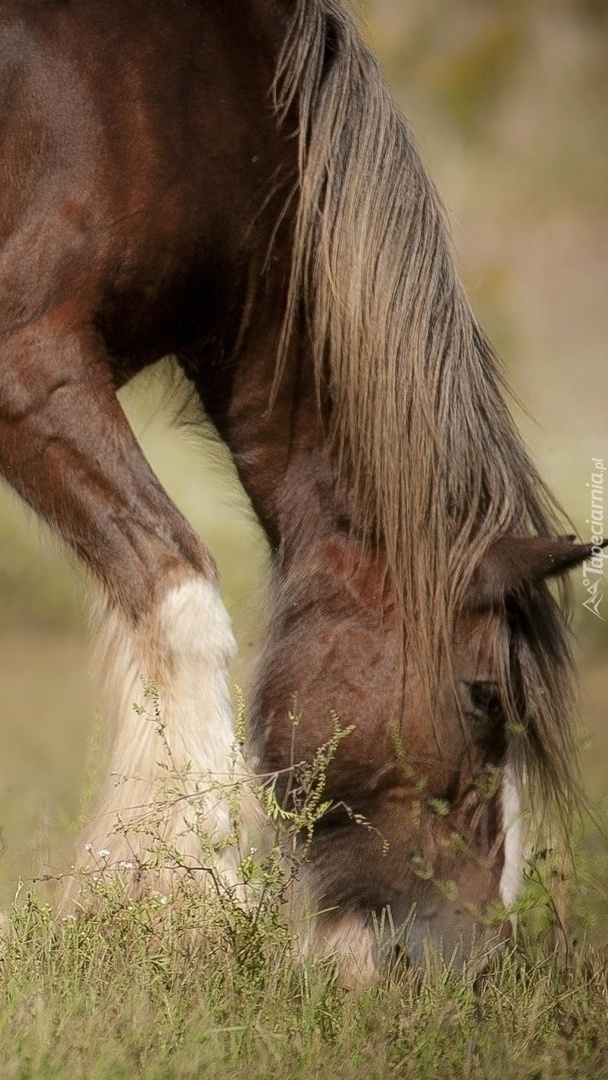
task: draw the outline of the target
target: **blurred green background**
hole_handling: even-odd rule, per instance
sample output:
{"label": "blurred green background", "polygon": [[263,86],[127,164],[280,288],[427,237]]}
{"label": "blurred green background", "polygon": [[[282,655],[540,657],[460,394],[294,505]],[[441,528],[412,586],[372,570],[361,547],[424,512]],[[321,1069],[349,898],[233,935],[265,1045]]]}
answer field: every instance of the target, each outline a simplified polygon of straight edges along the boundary
{"label": "blurred green background", "polygon": [[[367,0],[362,7],[370,37],[449,210],[460,267],[477,313],[502,354],[514,391],[529,413],[516,408],[516,418],[540,466],[585,539],[589,534],[589,483],[592,457],[608,458],[608,218],[608,0],[426,0]],[[19,880],[64,868],[69,861],[83,796],[96,769],[96,700],[88,678],[85,585],[77,568],[8,491],[0,493],[0,821],[5,852],[0,860],[0,909],[10,902]],[[221,448],[187,430],[171,429],[165,376],[153,371],[126,388],[121,397],[135,431],[160,478],[212,549],[220,567],[225,598],[234,619],[241,652],[234,678],[245,682],[264,618],[265,545]],[[581,670],[583,720],[589,736],[584,768],[590,789],[598,797],[608,793],[608,624],[582,608],[582,574],[575,581],[574,617]],[[602,613],[608,620],[608,584]]]}

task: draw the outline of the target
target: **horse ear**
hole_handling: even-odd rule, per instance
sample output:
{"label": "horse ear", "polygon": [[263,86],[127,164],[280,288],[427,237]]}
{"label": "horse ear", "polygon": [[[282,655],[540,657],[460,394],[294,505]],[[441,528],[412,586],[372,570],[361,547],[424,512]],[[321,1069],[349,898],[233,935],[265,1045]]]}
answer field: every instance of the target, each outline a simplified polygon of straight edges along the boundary
{"label": "horse ear", "polygon": [[482,560],[475,574],[471,585],[473,606],[480,608],[490,607],[515,595],[526,585],[537,583],[548,577],[563,576],[576,566],[598,553],[598,549],[607,545],[608,539],[596,544],[576,544],[574,535],[553,538],[505,536],[494,542]]}

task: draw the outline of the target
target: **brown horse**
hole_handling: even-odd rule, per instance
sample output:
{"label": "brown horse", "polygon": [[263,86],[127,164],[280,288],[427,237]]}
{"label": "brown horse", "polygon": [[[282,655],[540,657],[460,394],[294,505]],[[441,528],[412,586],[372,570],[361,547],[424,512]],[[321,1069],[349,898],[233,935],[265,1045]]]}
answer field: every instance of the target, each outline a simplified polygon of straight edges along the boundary
{"label": "brown horse", "polygon": [[[577,784],[570,715],[570,662],[562,615],[543,579],[564,573],[590,552],[561,535],[553,503],[508,417],[497,359],[474,319],[457,277],[438,199],[408,132],[342,0],[3,0],[0,12],[0,336],[0,471],[80,557],[96,579],[101,597],[100,654],[114,736],[111,772],[77,862],[107,846],[113,864],[146,861],[146,842],[138,821],[162,788],[168,762],[191,776],[246,776],[246,765],[235,752],[229,685],[233,640],[212,557],[168,498],[145,461],[115,396],[116,387],[166,354],[174,354],[230,452],[273,552],[275,609],[253,701],[252,768],[282,777],[332,735],[332,711],[353,728],[327,771],[330,811],[317,827],[304,876],[308,902],[321,912],[306,932],[311,948],[337,954],[363,978],[377,968],[375,921],[386,915],[395,932],[411,922],[410,953],[419,955],[426,936],[446,951],[507,933],[483,921],[500,900],[507,910],[520,889],[520,799],[523,776],[544,801],[569,799]],[[228,881],[238,876],[238,852],[229,844],[230,800],[216,795],[206,800],[204,827]],[[181,844],[183,860],[201,861],[200,829],[192,829],[188,799],[175,801],[164,824],[164,839]],[[163,739],[139,708],[143,679],[157,686]],[[287,719],[294,692],[303,716],[297,728]],[[243,835],[254,813],[253,799],[243,795]]]}

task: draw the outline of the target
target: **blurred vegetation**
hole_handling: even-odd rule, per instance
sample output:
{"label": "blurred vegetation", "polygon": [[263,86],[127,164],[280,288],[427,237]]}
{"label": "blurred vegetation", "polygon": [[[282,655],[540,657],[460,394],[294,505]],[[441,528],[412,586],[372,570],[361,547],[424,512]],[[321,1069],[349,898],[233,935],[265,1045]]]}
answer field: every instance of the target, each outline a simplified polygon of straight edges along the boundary
{"label": "blurred vegetation", "polygon": [[[608,95],[608,6],[604,0],[468,0],[456,3],[445,0],[431,0],[425,5],[406,4],[401,0],[367,0],[360,5],[390,81],[403,86],[425,111],[435,111],[437,124],[473,141],[496,138],[495,128],[501,106],[517,98],[517,83],[528,78],[530,68],[535,69],[540,80],[547,78],[543,58],[553,53],[555,81],[567,95],[580,94],[587,113],[585,123],[591,136],[605,124]],[[538,104],[537,93],[554,92],[555,86],[536,87],[535,100],[528,103],[533,110]]]}

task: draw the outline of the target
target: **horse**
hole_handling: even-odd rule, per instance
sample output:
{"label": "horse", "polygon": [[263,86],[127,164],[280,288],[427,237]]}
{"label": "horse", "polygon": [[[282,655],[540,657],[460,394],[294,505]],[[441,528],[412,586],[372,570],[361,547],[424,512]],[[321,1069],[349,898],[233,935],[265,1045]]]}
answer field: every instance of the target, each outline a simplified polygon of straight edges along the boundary
{"label": "horse", "polygon": [[[197,775],[241,785],[238,834],[245,848],[259,817],[250,777],[272,777],[279,800],[291,805],[290,771],[331,739],[336,715],[349,730],[326,769],[327,812],[316,823],[301,875],[309,913],[301,947],[331,957],[363,982],[378,973],[382,920],[416,963],[430,941],[448,958],[509,938],[509,913],[521,888],[523,789],[536,806],[569,806],[577,792],[576,742],[572,720],[572,667],[564,608],[548,587],[591,554],[563,530],[561,512],[526,451],[508,411],[501,365],[471,310],[456,271],[440,199],[345,0],[4,0],[0,14],[0,336],[0,474],[88,567],[98,599],[97,667],[113,736],[109,774],[77,852],[75,886],[100,851],[114,866],[145,866],[150,838],[136,823],[156,801],[171,763],[194,795]],[[115,395],[139,371],[172,354],[230,454],[271,549],[273,612],[253,690],[247,750],[236,743],[229,677],[235,645],[212,556],[150,471]],[[175,799],[162,824],[164,841],[180,843],[184,865],[205,865],[209,845],[227,882],[238,877],[239,846],[230,842],[231,797],[213,789],[194,813],[189,798]],[[162,739],[142,705],[146,686],[155,688]],[[169,891],[172,869],[158,868],[156,881]],[[288,717],[297,694],[298,724]]]}

